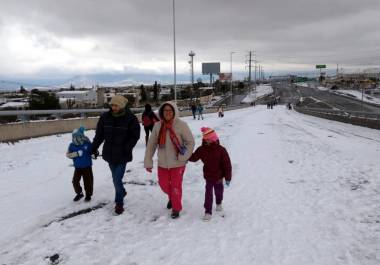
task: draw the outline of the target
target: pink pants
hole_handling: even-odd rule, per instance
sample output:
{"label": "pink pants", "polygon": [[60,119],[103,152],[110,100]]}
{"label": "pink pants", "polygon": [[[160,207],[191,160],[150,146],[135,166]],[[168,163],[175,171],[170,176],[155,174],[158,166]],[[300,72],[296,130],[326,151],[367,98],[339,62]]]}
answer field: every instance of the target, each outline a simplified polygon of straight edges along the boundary
{"label": "pink pants", "polygon": [[164,192],[168,195],[168,199],[172,202],[172,206],[173,210],[178,211],[178,212],[182,210],[182,185],[183,175],[185,170],[185,166],[181,167],[173,168],[165,169],[167,168],[158,167],[158,176],[159,184],[163,192]]}

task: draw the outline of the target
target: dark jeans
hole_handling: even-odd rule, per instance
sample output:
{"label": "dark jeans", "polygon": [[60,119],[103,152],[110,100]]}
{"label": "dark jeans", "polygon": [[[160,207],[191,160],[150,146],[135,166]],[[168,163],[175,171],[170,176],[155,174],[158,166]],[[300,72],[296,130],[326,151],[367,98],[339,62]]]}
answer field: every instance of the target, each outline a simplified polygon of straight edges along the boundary
{"label": "dark jeans", "polygon": [[212,181],[206,180],[205,195],[205,200],[204,204],[205,212],[211,214],[212,214],[213,196],[213,191],[215,192],[216,202],[216,204],[221,204],[223,199],[223,194],[224,188],[222,179],[221,179],[217,181]]}
{"label": "dark jeans", "polygon": [[124,164],[110,164],[109,162],[109,166],[111,170],[112,174],[113,182],[115,189],[115,203],[122,205],[124,204],[124,196],[126,195],[126,191],[122,182],[126,167],[126,163]]}
{"label": "dark jeans", "polygon": [[152,125],[144,127],[145,132],[146,136],[145,137],[146,145],[147,145],[149,137],[149,133],[153,130],[154,124],[152,124]]}
{"label": "dark jeans", "polygon": [[80,184],[80,181],[83,176],[84,187],[86,195],[87,196],[92,196],[93,192],[93,176],[92,167],[87,167],[85,168],[75,168],[75,169],[72,181],[73,187],[75,192],[78,194],[82,193],[82,188]]}

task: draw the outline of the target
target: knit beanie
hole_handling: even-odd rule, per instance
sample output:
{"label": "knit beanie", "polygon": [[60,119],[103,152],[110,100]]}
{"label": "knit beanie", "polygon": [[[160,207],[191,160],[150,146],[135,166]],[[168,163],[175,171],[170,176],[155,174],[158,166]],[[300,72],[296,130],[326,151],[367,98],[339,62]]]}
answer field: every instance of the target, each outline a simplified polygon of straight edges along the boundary
{"label": "knit beanie", "polygon": [[124,96],[120,95],[116,95],[113,97],[112,98],[110,102],[110,105],[116,105],[120,107],[121,109],[125,108],[128,102],[128,101]]}
{"label": "knit beanie", "polygon": [[85,129],[82,125],[80,128],[76,129],[72,132],[72,140],[75,145],[82,145],[85,141],[89,142],[89,140],[84,134]]}
{"label": "knit beanie", "polygon": [[202,127],[201,130],[203,138],[203,140],[208,140],[212,142],[215,142],[219,140],[219,138],[215,131],[213,129],[206,127]]}

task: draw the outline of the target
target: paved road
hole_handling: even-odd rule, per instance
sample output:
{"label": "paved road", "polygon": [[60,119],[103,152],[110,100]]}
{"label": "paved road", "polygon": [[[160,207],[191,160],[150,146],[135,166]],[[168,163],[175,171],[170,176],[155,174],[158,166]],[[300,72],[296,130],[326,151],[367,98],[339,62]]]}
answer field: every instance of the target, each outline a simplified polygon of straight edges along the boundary
{"label": "paved road", "polygon": [[234,105],[239,105],[242,100],[246,97],[246,94],[242,94],[238,95],[233,95],[231,99],[231,96],[225,99],[218,104],[218,105],[223,104],[225,104],[229,106]]}
{"label": "paved road", "polygon": [[328,91],[323,91],[315,88],[307,87],[301,87],[288,83],[277,83],[272,86],[274,86],[277,94],[281,96],[282,102],[297,102],[300,97],[307,98],[311,98],[317,102],[310,105],[317,105],[314,107],[336,109],[348,111],[360,111],[372,113],[380,113],[380,105],[379,107],[364,103],[363,104],[359,101],[348,98],[334,94]]}

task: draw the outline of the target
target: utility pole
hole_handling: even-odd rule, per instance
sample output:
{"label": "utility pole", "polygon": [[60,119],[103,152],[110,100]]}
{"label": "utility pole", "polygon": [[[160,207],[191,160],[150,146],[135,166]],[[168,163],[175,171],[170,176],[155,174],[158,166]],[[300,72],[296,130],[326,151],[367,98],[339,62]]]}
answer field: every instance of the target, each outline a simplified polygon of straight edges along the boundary
{"label": "utility pole", "polygon": [[248,79],[249,89],[251,89],[251,67],[252,57],[252,53],[250,50],[249,55],[249,77]]}
{"label": "utility pole", "polygon": [[336,74],[336,78],[338,78],[338,74],[339,68],[338,67],[339,65],[337,63]]}
{"label": "utility pole", "polygon": [[175,24],[175,0],[173,0],[173,37],[174,59],[174,89],[175,103],[177,103],[177,93],[176,76],[176,41]]}
{"label": "utility pole", "polygon": [[256,72],[257,64],[256,66],[257,61],[252,59],[252,52],[254,57],[255,56],[256,56],[254,51],[249,51],[249,55],[248,64],[249,72],[248,81],[250,91],[252,88],[252,83],[251,85],[252,79],[252,73],[251,75],[252,69],[252,61],[256,62],[255,63],[255,89],[256,87]]}
{"label": "utility pole", "polygon": [[236,53],[232,51],[231,53],[230,51],[230,71],[231,77],[230,84],[231,98],[233,93],[233,87],[232,89],[233,83],[232,85],[233,81],[232,66],[232,57],[233,53]]}
{"label": "utility pole", "polygon": [[254,84],[255,90],[256,92],[257,78],[256,74],[257,70],[257,60],[254,60],[255,64],[255,84],[254,82],[255,86]]}

